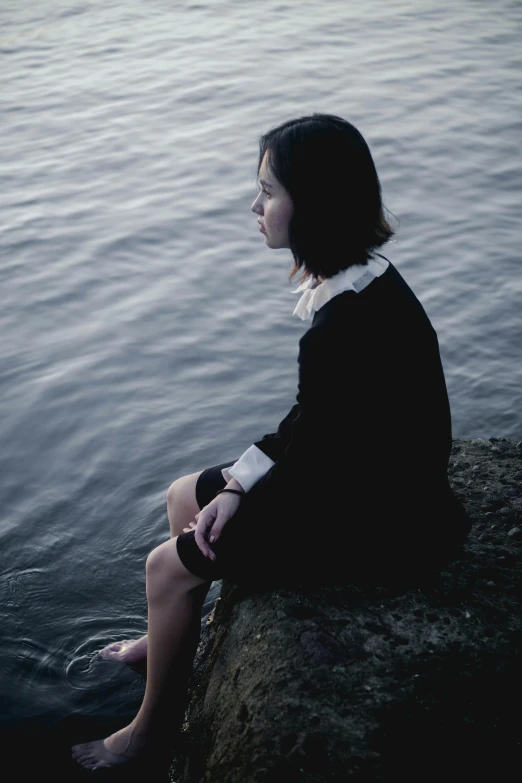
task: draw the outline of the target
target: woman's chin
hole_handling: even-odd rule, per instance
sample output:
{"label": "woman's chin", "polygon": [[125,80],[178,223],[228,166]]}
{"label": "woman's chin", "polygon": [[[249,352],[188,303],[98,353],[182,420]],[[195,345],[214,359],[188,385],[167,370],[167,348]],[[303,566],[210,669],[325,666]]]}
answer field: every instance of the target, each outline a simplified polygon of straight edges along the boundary
{"label": "woman's chin", "polygon": [[264,238],[266,246],[271,249],[288,249],[289,245],[279,242],[272,240],[265,234],[264,233]]}

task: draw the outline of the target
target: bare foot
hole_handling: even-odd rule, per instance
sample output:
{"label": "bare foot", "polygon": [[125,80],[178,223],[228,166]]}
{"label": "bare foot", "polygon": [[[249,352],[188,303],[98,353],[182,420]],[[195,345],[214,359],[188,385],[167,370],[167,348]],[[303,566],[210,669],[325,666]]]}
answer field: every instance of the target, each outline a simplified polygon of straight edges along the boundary
{"label": "bare foot", "polygon": [[85,768],[92,770],[105,767],[110,767],[128,762],[140,754],[144,746],[145,741],[143,736],[137,736],[132,723],[104,740],[99,740],[73,746],[72,751],[72,758]]}
{"label": "bare foot", "polygon": [[130,664],[145,660],[147,656],[147,649],[148,637],[146,635],[136,640],[124,640],[119,642],[115,642],[108,645],[100,651],[99,656],[107,660],[112,660]]}

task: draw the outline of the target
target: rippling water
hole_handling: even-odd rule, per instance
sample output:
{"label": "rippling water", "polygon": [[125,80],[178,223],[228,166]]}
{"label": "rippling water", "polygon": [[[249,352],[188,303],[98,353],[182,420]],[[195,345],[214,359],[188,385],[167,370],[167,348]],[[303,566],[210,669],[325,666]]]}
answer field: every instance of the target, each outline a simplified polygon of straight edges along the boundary
{"label": "rippling water", "polygon": [[520,140],[522,7],[519,2],[358,0],[171,3],[166,0],[91,1],[53,0],[4,0],[0,6],[2,131],[0,367],[1,519],[2,723],[31,718],[47,726],[68,714],[115,715],[134,710],[142,694],[141,678],[96,657],[103,644],[145,631],[144,558],[166,535],[165,490],[174,478],[237,455],[286,414],[295,394],[297,341],[306,326],[291,317],[294,301],[287,279],[291,264],[288,253],[267,251],[251,214],[259,133],[287,118],[312,111],[335,112],[355,122],[369,141],[381,178],[386,205],[397,218],[397,238],[387,252],[424,304],[438,332],[452,406],[455,437],[521,437],[520,276]]}

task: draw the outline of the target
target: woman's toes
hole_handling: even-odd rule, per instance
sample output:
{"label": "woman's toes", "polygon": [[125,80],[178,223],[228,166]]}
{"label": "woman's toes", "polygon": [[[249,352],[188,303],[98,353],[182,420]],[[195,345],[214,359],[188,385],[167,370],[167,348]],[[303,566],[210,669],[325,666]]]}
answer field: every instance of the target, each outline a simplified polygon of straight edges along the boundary
{"label": "woman's toes", "polygon": [[124,649],[128,644],[128,640],[123,640],[125,641],[111,643],[102,649],[99,653],[100,657],[108,659],[112,659],[119,658]]}
{"label": "woman's toes", "polygon": [[138,639],[115,642],[108,645],[100,651],[99,656],[106,660],[116,661],[128,664],[133,664],[145,660],[147,656],[147,648],[148,644],[147,635]]}
{"label": "woman's toes", "polygon": [[82,764],[83,764],[93,757],[92,747],[92,743],[82,743],[84,744],[79,744],[72,747],[72,758]]}

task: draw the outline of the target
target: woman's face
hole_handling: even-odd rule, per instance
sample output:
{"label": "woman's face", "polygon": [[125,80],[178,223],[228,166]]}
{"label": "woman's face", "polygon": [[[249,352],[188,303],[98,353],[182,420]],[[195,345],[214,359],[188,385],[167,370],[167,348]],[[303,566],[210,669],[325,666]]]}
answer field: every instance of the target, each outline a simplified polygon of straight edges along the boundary
{"label": "woman's face", "polygon": [[260,191],[252,206],[252,211],[258,215],[258,222],[265,239],[267,246],[273,249],[290,248],[289,229],[290,220],[293,213],[293,204],[288,193],[271,171],[269,166],[266,151],[259,170],[259,179]]}

